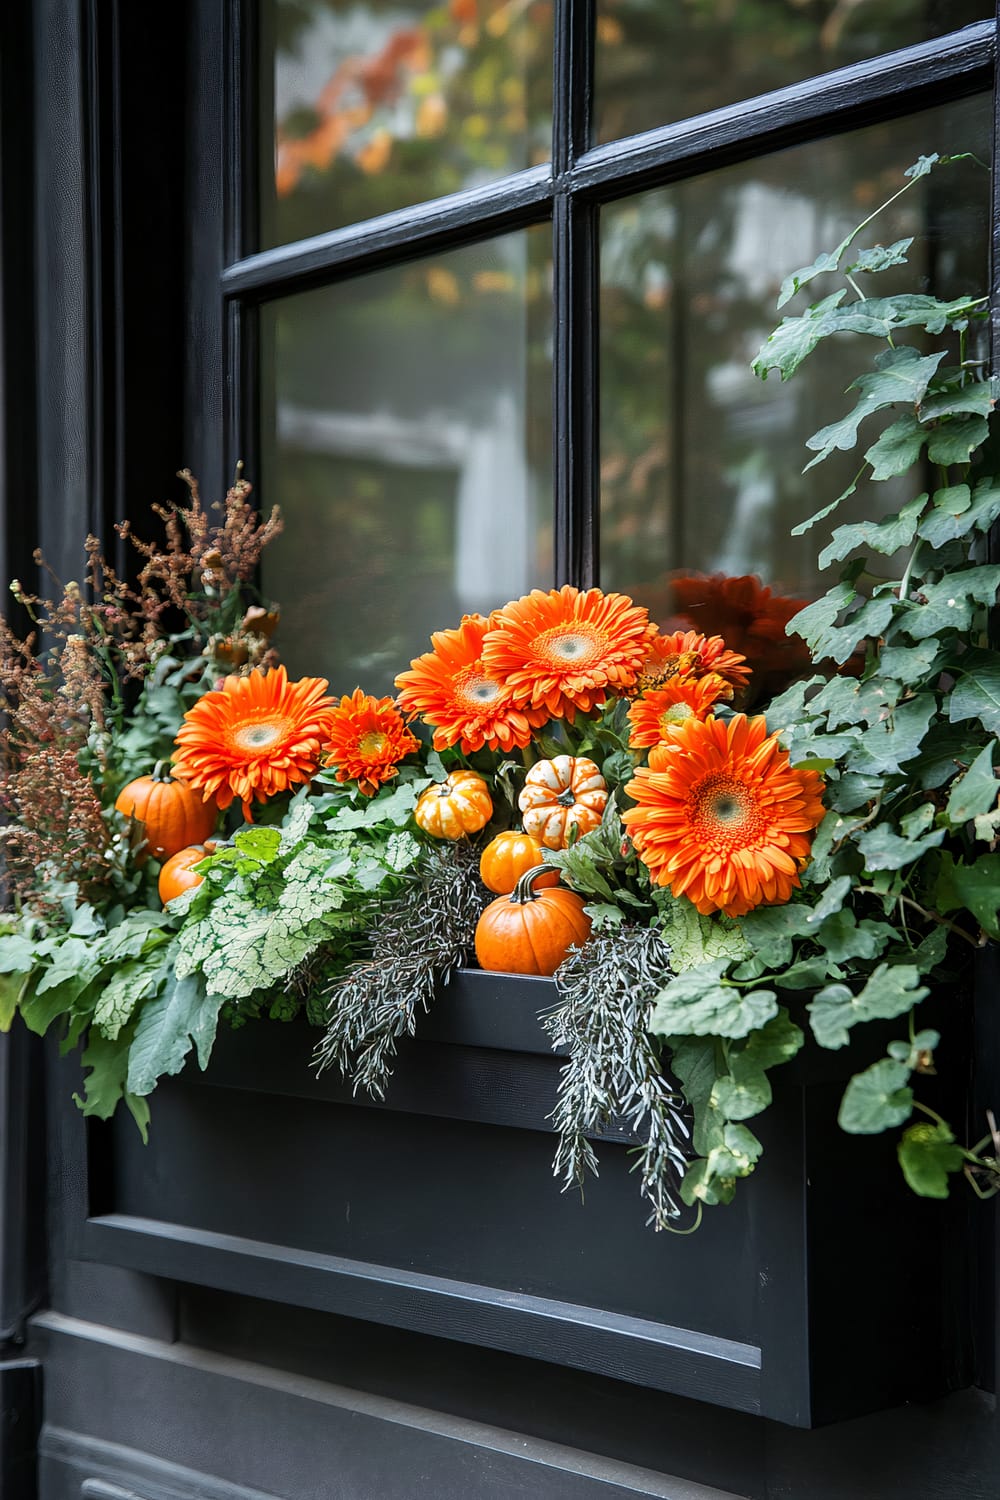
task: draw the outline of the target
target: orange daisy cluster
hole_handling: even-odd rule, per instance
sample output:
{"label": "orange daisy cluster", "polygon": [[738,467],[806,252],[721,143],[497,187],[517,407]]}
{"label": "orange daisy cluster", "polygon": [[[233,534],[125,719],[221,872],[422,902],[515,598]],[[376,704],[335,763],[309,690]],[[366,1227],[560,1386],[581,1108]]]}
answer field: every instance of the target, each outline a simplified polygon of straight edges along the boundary
{"label": "orange daisy cluster", "polygon": [[808,857],[812,834],[824,815],[822,779],[813,771],[793,768],[775,733],[768,735],[765,718],[738,714],[728,721],[690,718],[672,732],[669,741],[650,750],[648,768],[639,768],[625,791],[638,805],[623,812],[623,821],[654,882],[669,887],[675,897],[685,895],[703,915],[718,912],[731,917],[742,916],[759,905],[786,902],[799,884],[799,872]]}
{"label": "orange daisy cluster", "polygon": [[632,687],[648,655],[657,627],[649,621],[648,612],[624,595],[593,589],[581,591],[568,585],[553,591],[535,590],[491,616],[489,632],[483,638],[482,657],[485,668],[511,691],[514,703],[523,709],[544,710],[545,716],[573,721],[576,711],[587,713],[605,703],[609,691],[623,692]]}
{"label": "orange daisy cluster", "polygon": [[328,736],[333,699],[326,696],[327,680],[308,677],[289,683],[284,666],[267,672],[257,670],[246,676],[226,678],[221,689],[208,692],[186,713],[177,737],[174,764],[177,775],[202,792],[205,800],[215,797],[223,810],[239,797],[248,819],[252,801],[262,802],[296,784],[310,781],[318,768],[321,749]]}
{"label": "orange daisy cluster", "polygon": [[722,700],[730,700],[733,695],[733,686],[717,673],[711,672],[699,677],[674,676],[661,688],[648,691],[630,705],[627,715],[632,727],[628,744],[637,748],[647,748],[668,739],[672,730],[691,718],[705,719]]}
{"label": "orange daisy cluster", "polygon": [[635,687],[640,693],[660,688],[669,680],[678,676],[688,679],[710,673],[718,674],[735,690],[746,688],[752,672],[745,656],[728,649],[725,641],[719,634],[708,637],[693,630],[685,631],[679,630],[667,635],[657,634],[650,643],[650,650]]}
{"label": "orange daisy cluster", "polygon": [[382,785],[397,775],[399,761],[419,748],[419,742],[406,726],[390,697],[376,698],[357,688],[352,695],[342,697],[329,718],[326,766],[337,766],[336,779],[342,782],[356,779],[360,791],[367,796],[374,795]]}
{"label": "orange daisy cluster", "polygon": [[486,746],[507,751],[528,746],[533,731],[543,725],[548,716],[546,710],[515,705],[512,690],[488,670],[482,659],[483,641],[493,622],[477,614],[464,617],[459,628],[434,633],[431,638],[433,650],[411,661],[411,669],[396,676],[400,707],[407,713],[418,715],[435,728],[433,743],[438,751],[458,743],[467,755]]}

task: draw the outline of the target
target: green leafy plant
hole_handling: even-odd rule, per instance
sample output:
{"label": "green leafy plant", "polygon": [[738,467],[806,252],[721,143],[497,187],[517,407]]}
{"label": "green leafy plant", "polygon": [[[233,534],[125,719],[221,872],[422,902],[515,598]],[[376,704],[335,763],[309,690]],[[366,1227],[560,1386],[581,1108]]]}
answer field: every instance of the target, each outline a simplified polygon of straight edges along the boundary
{"label": "green leafy plant", "polygon": [[[762,380],[774,369],[786,380],[831,337],[848,334],[875,353],[849,389],[857,395],[852,412],[808,438],[811,469],[834,452],[868,444],[851,488],[799,525],[800,533],[829,517],[863,480],[876,485],[916,473],[918,494],[883,519],[835,528],[820,557],[821,567],[847,560],[834,587],[794,617],[787,629],[805,639],[813,659],[853,670],[801,679],[770,704],[766,718],[790,749],[792,764],[823,772],[828,808],[795,899],[783,906],[761,907],[736,921],[744,950],[705,958],[667,983],[652,1010],[651,1028],[666,1040],[696,1116],[694,1146],[701,1156],[684,1179],[686,1200],[725,1201],[760,1152],[748,1129],[734,1125],[767,1105],[766,1067],[796,1052],[803,1038],[779,998],[796,1010],[821,1048],[841,1049],[862,1022],[904,1020],[904,1036],[847,1085],[838,1118],[845,1131],[872,1135],[918,1118],[900,1140],[900,1163],[915,1192],[942,1197],[949,1174],[964,1170],[979,1189],[998,1185],[992,1136],[966,1151],[920,1093],[920,1077],[932,1072],[939,1032],[916,1026],[915,1010],[942,978],[968,968],[963,960],[1000,934],[997,749],[1000,720],[1000,654],[989,643],[989,615],[1000,590],[1000,568],[988,561],[987,534],[1000,514],[1000,485],[988,431],[996,393],[984,361],[972,356],[973,332],[988,317],[984,296],[941,301],[924,293],[871,297],[858,283],[905,260],[910,241],[851,250],[873,215],[830,253],[785,278],[779,308],[816,278],[840,274],[847,283],[777,327],[753,363]],[[908,173],[909,185],[946,162],[922,157]],[[916,335],[945,341],[940,348],[902,342]],[[871,418],[889,418],[872,440]]]}

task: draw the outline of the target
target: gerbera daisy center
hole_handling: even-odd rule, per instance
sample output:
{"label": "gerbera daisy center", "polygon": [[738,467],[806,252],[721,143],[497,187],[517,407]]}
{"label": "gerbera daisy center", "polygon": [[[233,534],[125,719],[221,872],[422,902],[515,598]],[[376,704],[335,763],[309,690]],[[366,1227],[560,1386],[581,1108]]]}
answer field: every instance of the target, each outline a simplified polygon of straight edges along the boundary
{"label": "gerbera daisy center", "polygon": [[230,733],[231,743],[241,751],[248,754],[265,753],[288,734],[291,726],[288,719],[281,717],[245,722],[234,727]]}
{"label": "gerbera daisy center", "polygon": [[366,757],[381,755],[386,749],[388,745],[388,740],[385,734],[375,731],[368,731],[361,736],[358,745],[359,754]]}
{"label": "gerbera daisy center", "polygon": [[539,655],[563,663],[577,665],[601,659],[606,650],[606,641],[600,632],[577,628],[568,629],[564,625],[544,632],[537,638],[536,649]]}
{"label": "gerbera daisy center", "polygon": [[501,684],[488,676],[482,669],[481,664],[477,663],[466,672],[458,675],[455,680],[455,694],[458,699],[474,709],[495,705],[504,695],[504,690]]}
{"label": "gerbera daisy center", "polygon": [[751,845],[764,829],[764,822],[757,800],[747,786],[740,780],[716,774],[705,778],[692,789],[691,801],[694,821],[702,837],[709,843],[720,842],[731,847]]}

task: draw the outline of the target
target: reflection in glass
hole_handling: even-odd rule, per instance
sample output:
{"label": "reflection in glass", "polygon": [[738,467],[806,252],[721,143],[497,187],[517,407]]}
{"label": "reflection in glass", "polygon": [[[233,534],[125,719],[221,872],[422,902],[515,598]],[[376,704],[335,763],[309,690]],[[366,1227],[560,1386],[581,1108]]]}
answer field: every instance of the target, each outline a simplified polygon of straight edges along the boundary
{"label": "reflection in glass", "polygon": [[[796,313],[840,284],[817,279],[778,315],[775,305],[782,276],[831,248],[903,183],[903,171],[923,152],[972,152],[988,163],[990,113],[988,96],[804,147],[620,202],[603,212],[601,246],[601,582],[647,604],[658,621],[685,612],[684,626],[707,620],[709,605],[692,584],[683,598],[670,582],[671,573],[756,575],[779,596],[815,597],[829,586],[816,568],[823,527],[795,539],[791,529],[848,487],[880,426],[871,418],[858,451],[837,454],[804,475],[806,438],[850,409],[855,398],[842,394],[870,358],[855,340],[830,339],[783,385],[775,372],[762,384],[748,368],[760,345],[784,314]],[[918,289],[947,297],[984,293],[987,278],[989,175],[980,164],[965,161],[932,171],[875,221],[857,242],[859,247],[915,236],[908,265],[866,277],[869,296]],[[713,603],[710,623],[735,635],[755,618],[783,651],[788,607],[770,597],[740,599],[734,585]],[[906,477],[875,484],[864,482],[838,512],[837,523],[872,518],[898,508],[915,490]]]}
{"label": "reflection in glass", "polygon": [[490,180],[550,157],[552,0],[262,0],[261,241],[263,247],[295,240]]}
{"label": "reflection in glass", "polygon": [[278,302],[262,310],[263,367],[275,371],[273,395],[264,397],[262,495],[282,506],[286,531],[264,554],[262,591],[283,603],[278,644],[291,674],[327,675],[335,692],[391,692],[393,676],[429,645],[430,631],[456,626],[464,612],[487,612],[550,578],[551,569],[551,451],[549,235],[542,227]]}
{"label": "reflection in glass", "polygon": [[597,139],[601,142],[664,125],[900,48],[942,35],[993,14],[992,0],[597,0],[596,109]]}

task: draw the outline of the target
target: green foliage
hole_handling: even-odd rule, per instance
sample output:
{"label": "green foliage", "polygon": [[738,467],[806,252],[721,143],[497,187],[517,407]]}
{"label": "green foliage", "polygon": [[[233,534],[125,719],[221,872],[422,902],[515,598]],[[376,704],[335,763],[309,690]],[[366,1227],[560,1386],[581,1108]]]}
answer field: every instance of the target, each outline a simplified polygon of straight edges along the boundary
{"label": "green foliage", "polygon": [[886,1058],[853,1077],[847,1086],[838,1117],[840,1125],[846,1132],[854,1134],[876,1134],[904,1123],[913,1111],[913,1091],[908,1085],[911,1070],[904,1062]]}
{"label": "green foliage", "polygon": [[914,1192],[922,1197],[947,1198],[949,1175],[962,1169],[968,1154],[957,1144],[949,1127],[944,1123],[919,1122],[904,1131],[898,1145],[898,1157],[905,1179]]}

